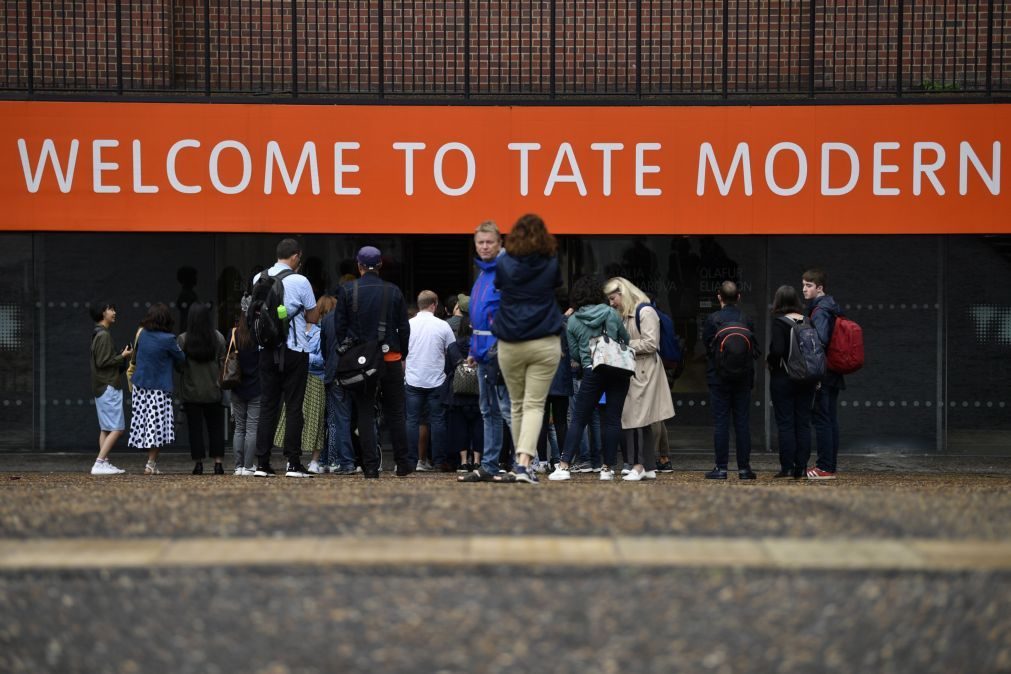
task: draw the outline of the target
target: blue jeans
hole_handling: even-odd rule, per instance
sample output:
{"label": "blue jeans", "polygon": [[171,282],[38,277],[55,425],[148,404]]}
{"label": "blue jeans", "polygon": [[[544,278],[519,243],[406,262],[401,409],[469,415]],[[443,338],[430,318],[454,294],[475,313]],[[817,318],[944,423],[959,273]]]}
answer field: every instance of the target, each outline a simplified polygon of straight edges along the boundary
{"label": "blue jeans", "polygon": [[503,420],[511,425],[511,403],[508,392],[504,384],[495,384],[489,381],[489,374],[499,376],[497,367],[478,362],[479,402],[483,422],[484,450],[482,456],[482,467],[488,472],[494,475],[499,472],[499,460],[503,442]]}
{"label": "blue jeans", "polygon": [[602,420],[604,465],[615,467],[617,460],[617,450],[621,435],[621,417],[623,405],[630,385],[630,377],[621,374],[595,372],[587,367],[579,390],[574,397],[575,406],[569,431],[566,437],[561,459],[564,463],[571,464],[579,441],[590,422],[602,394],[606,393],[606,403]]}
{"label": "blue jeans", "polygon": [[751,381],[740,385],[733,385],[722,383],[710,383],[710,398],[714,421],[714,441],[716,466],[724,470],[728,468],[731,418],[732,417],[736,440],[736,458],[738,470],[750,469],[751,440],[750,431]]}
{"label": "blue jeans", "polygon": [[815,394],[813,413],[813,422],[817,444],[817,457],[816,466],[823,471],[835,473],[837,469],[837,458],[839,447],[839,431],[837,415],[837,405],[840,389],[833,387],[828,387],[823,384]]}
{"label": "blue jeans", "polygon": [[811,451],[811,411],[814,395],[814,386],[809,384],[799,384],[793,381],[784,372],[773,372],[770,377],[770,394],[772,401],[777,425],[780,463],[782,472],[802,475],[807,466]]}
{"label": "blue jeans", "polygon": [[336,465],[342,469],[355,469],[355,454],[351,439],[351,398],[340,385],[335,382],[326,387],[326,414],[327,440],[319,462],[324,465]]}
{"label": "blue jeans", "polygon": [[443,400],[443,387],[424,388],[405,385],[406,407],[406,421],[408,441],[408,462],[412,467],[417,464],[419,455],[419,424],[426,407],[430,431],[430,455],[434,466],[448,463],[446,454],[447,444],[447,425],[446,410]]}

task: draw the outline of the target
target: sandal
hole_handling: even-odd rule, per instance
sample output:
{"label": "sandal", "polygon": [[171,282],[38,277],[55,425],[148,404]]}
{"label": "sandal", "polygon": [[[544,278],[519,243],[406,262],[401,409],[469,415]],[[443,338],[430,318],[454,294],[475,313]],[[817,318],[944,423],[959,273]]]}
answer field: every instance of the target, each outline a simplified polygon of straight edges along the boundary
{"label": "sandal", "polygon": [[491,475],[484,468],[480,467],[475,470],[457,477],[458,482],[466,483],[489,482],[500,482],[507,481],[502,479],[503,476]]}

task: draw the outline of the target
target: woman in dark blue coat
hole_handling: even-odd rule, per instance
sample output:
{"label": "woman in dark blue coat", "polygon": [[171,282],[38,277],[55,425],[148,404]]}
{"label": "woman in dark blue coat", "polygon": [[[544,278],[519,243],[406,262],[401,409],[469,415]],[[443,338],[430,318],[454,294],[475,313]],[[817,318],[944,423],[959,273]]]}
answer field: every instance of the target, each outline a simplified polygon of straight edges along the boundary
{"label": "woman in dark blue coat", "polygon": [[804,476],[811,451],[811,413],[815,392],[815,384],[798,382],[791,379],[783,366],[784,359],[788,357],[790,350],[792,323],[799,323],[804,320],[802,305],[795,287],[785,285],[776,290],[772,309],[773,319],[767,357],[770,391],[778,434],[779,455],[781,471],[773,477],[798,479]]}
{"label": "woman in dark blue coat", "polygon": [[515,481],[536,484],[538,479],[529,467],[537,452],[537,441],[541,430],[545,401],[561,357],[560,335],[563,329],[562,316],[555,299],[555,289],[563,285],[557,257],[557,243],[539,216],[528,214],[519,219],[507,237],[505,254],[500,257],[497,267],[495,283],[501,292],[501,302],[492,327],[492,332],[498,339],[499,365],[511,398],[512,432],[517,454]]}

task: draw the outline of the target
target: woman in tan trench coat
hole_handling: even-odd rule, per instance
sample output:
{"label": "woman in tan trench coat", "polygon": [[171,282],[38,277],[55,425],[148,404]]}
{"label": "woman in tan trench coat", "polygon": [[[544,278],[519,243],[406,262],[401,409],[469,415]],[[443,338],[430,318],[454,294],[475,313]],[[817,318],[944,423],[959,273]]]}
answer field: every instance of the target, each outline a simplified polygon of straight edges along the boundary
{"label": "woman in tan trench coat", "polygon": [[649,304],[649,299],[642,291],[623,277],[609,279],[603,288],[609,302],[621,315],[630,337],[630,346],[636,355],[635,362],[636,367],[622,411],[622,426],[628,458],[633,467],[623,479],[629,482],[655,478],[657,448],[661,437],[661,423],[675,415],[672,399],[664,369],[658,353],[660,334],[659,316],[651,306],[644,306],[639,312],[639,326],[636,320],[636,309],[641,304]]}

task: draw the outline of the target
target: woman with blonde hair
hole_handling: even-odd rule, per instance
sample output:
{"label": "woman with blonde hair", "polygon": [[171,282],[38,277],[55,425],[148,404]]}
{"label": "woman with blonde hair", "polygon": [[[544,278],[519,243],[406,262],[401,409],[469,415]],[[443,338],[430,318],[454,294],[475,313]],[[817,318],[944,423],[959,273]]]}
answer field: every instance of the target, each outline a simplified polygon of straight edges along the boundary
{"label": "woman with blonde hair", "polygon": [[556,254],[558,244],[538,215],[526,214],[515,223],[506,241],[506,252],[498,260],[495,284],[501,291],[501,302],[491,330],[498,341],[498,359],[511,401],[512,431],[517,455],[514,471],[516,481],[534,484],[538,481],[530,465],[537,452],[537,443],[543,421],[545,401],[562,355],[560,336],[564,327],[554,290],[562,285],[561,273]]}
{"label": "woman with blonde hair", "polygon": [[[324,446],[324,441],[326,392],[324,384],[325,364],[321,344],[321,330],[319,326],[324,316],[333,311],[336,306],[336,299],[332,296],[326,295],[319,298],[316,305],[319,312],[319,323],[307,323],[305,332],[309,347],[309,368],[303,405],[304,425],[302,435],[302,452],[311,451],[311,460],[308,467],[308,472],[314,474],[322,474],[330,464],[325,461],[321,463],[319,459]],[[277,446],[283,446],[286,411],[283,407],[273,443]]]}
{"label": "woman with blonde hair", "polygon": [[610,305],[617,310],[630,337],[629,345],[635,354],[635,369],[622,411],[621,425],[624,432],[625,444],[632,468],[622,479],[629,481],[655,478],[657,448],[661,437],[661,425],[675,414],[671,395],[663,365],[658,353],[660,337],[660,319],[646,294],[625,278],[615,277],[605,282],[604,291]]}

